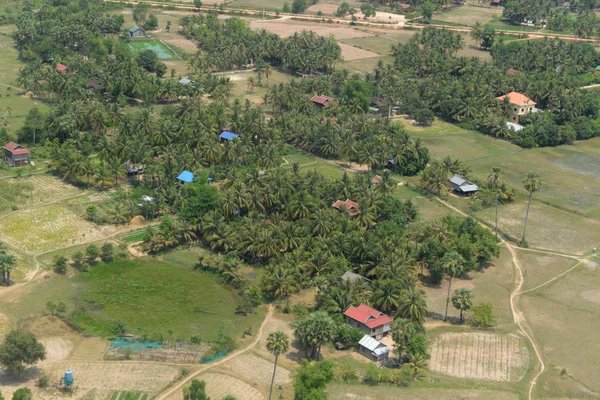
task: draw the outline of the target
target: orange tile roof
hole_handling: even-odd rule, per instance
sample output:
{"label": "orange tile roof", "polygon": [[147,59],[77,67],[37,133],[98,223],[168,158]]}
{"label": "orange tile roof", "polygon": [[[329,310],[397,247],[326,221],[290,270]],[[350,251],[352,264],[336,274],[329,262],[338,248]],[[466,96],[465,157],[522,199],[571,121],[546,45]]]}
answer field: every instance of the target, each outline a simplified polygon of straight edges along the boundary
{"label": "orange tile roof", "polygon": [[497,97],[498,100],[502,101],[506,98],[508,98],[510,104],[513,104],[519,106],[524,106],[535,105],[536,103],[523,94],[516,92],[513,91],[505,95]]}

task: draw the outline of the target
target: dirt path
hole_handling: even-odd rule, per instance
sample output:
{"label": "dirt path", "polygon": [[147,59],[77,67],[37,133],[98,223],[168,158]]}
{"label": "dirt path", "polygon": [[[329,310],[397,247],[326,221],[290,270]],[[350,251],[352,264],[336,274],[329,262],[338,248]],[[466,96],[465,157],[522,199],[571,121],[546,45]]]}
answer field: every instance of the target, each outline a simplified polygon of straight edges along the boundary
{"label": "dirt path", "polygon": [[[521,291],[524,281],[523,270],[514,247],[509,243],[500,237],[500,243],[506,247],[511,254],[513,264],[517,272],[516,285],[510,296],[510,306],[514,321],[518,326],[520,331],[527,339],[533,348],[541,368],[529,384],[528,400],[533,400],[533,391],[539,378],[544,372],[546,368],[545,364],[541,356],[538,346],[531,335],[527,332],[526,325],[526,319],[521,310],[518,309],[518,296],[522,293]],[[465,217],[470,215],[442,200],[438,197],[434,196],[436,200],[452,210]],[[553,279],[565,274],[564,271]],[[479,224],[489,229],[491,229],[485,225],[481,223]]]}
{"label": "dirt path", "polygon": [[167,392],[159,395],[156,399],[161,400],[167,399],[171,395],[177,391],[181,391],[187,382],[204,372],[210,369],[220,365],[230,360],[231,359],[247,352],[256,346],[259,342],[262,336],[263,330],[271,318],[274,311],[274,306],[271,304],[267,313],[255,337],[255,340],[243,348],[233,352],[220,360],[211,364],[202,367],[190,375],[174,386]]}

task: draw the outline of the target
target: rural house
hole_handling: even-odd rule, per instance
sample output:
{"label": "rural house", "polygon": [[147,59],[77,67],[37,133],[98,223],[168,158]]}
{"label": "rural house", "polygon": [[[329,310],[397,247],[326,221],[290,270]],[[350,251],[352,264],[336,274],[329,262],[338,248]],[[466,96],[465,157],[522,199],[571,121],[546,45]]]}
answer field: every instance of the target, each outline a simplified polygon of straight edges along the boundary
{"label": "rural house", "polygon": [[144,29],[136,26],[135,26],[130,29],[129,30],[129,34],[131,38],[137,38],[144,37],[145,33]]}
{"label": "rural house", "polygon": [[502,96],[496,98],[503,102],[506,98],[510,105],[510,109],[508,117],[511,122],[518,123],[521,116],[534,112],[535,107],[536,103],[524,95],[520,93],[514,91]]}
{"label": "rural house", "polygon": [[192,183],[195,177],[193,173],[189,171],[185,170],[177,177],[177,179],[179,186],[182,186],[188,183]]}
{"label": "rural house", "polygon": [[449,180],[454,192],[465,195],[471,195],[475,194],[478,190],[478,186],[468,181],[457,175],[455,175]]}
{"label": "rural house", "polygon": [[346,271],[342,276],[337,279],[341,283],[350,282],[348,283],[356,284],[369,283],[372,281],[367,278],[363,277],[363,276],[350,271]]}
{"label": "rural house", "polygon": [[322,96],[316,95],[312,97],[311,101],[315,104],[321,107],[328,107],[332,105],[336,105],[339,104],[336,99],[326,96]]}
{"label": "rural house", "polygon": [[239,135],[229,131],[223,131],[219,136],[221,141],[227,140],[228,141],[232,141],[235,139],[239,138]]}
{"label": "rural house", "polygon": [[58,65],[57,63],[56,69],[58,72],[65,73],[67,70],[68,69],[67,66],[61,63],[59,63]]}
{"label": "rural house", "polygon": [[369,335],[365,335],[358,343],[358,352],[365,356],[373,361],[383,361],[387,359],[389,355],[389,348],[380,342]]}
{"label": "rural house", "polygon": [[390,326],[392,319],[383,313],[361,303],[358,307],[350,306],[344,314],[346,318],[346,324],[360,329],[366,332],[366,334],[375,338],[378,339],[382,338],[386,333],[390,331]]}
{"label": "rural house", "polygon": [[360,214],[360,209],[359,204],[351,200],[347,199],[346,200],[346,201],[337,200],[332,206],[334,208],[338,210],[346,209],[346,210],[350,216],[355,216],[359,214]]}
{"label": "rural house", "polygon": [[14,142],[10,142],[4,146],[4,155],[6,163],[11,167],[20,167],[29,164],[29,150],[22,146]]}

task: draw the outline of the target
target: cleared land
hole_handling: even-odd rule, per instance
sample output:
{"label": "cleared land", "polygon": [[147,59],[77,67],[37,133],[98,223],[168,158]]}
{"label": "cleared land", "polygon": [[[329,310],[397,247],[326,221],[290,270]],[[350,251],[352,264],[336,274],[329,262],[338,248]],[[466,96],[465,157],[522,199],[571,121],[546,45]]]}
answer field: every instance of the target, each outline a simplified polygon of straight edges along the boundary
{"label": "cleared land", "polygon": [[447,375],[463,378],[480,379],[499,381],[519,381],[524,376],[529,357],[522,339],[514,335],[504,335],[476,332],[478,333],[443,333],[434,340],[431,345],[431,358],[429,364],[431,370]]}
{"label": "cleared land", "polygon": [[132,49],[133,53],[136,54],[146,50],[150,50],[154,51],[157,55],[159,59],[164,60],[169,60],[175,58],[176,56],[170,49],[158,40],[144,40],[142,41],[131,41],[128,46]]}
{"label": "cleared land", "polygon": [[[198,377],[198,379],[206,382],[206,392],[211,399],[221,399],[228,395],[232,395],[239,400],[264,400],[265,396],[259,391],[251,385],[240,379],[224,374],[211,372],[202,374]],[[167,400],[183,400],[183,395],[182,391],[177,391],[168,397]]]}
{"label": "cleared land", "polygon": [[[255,355],[247,353],[236,357],[223,364],[222,367],[232,370],[236,374],[244,377],[254,382],[260,382],[264,384],[270,385],[273,371],[274,364],[273,363]],[[290,371],[289,371],[281,366],[278,366],[275,377],[275,385],[283,385],[291,382]]]}
{"label": "cleared land", "polygon": [[360,399],[377,400],[405,399],[424,400],[477,400],[481,399],[494,400],[519,400],[519,395],[508,392],[485,390],[461,389],[417,388],[400,388],[393,386],[380,385],[375,387],[357,384],[337,383],[333,383],[327,387],[328,398],[335,400]]}
{"label": "cleared land", "polygon": [[329,24],[310,23],[291,20],[282,21],[280,20],[268,20],[264,21],[260,20],[252,20],[249,26],[253,29],[265,29],[270,32],[277,34],[283,37],[287,37],[303,30],[311,30],[319,35],[326,36],[332,35],[338,40],[349,39],[359,37],[366,37],[373,36],[373,34],[348,27],[341,27]]}
{"label": "cleared land", "polygon": [[[526,314],[536,339],[541,346],[548,369],[548,373],[542,376],[541,384],[537,386],[536,396],[546,398],[551,397],[574,398],[590,396],[590,391],[596,392],[600,391],[600,382],[597,378],[600,374],[600,368],[594,355],[600,354],[600,341],[596,338],[600,327],[600,268],[581,267],[574,270],[555,281],[539,289],[524,294],[521,301],[523,310]],[[560,376],[559,372],[564,368],[568,376]]]}
{"label": "cleared land", "polygon": [[56,204],[28,210],[6,216],[0,222],[0,239],[5,241],[18,248],[33,252],[37,252],[99,239],[104,235],[99,227],[84,220],[62,205]]}
{"label": "cleared land", "polygon": [[341,49],[343,59],[347,61],[357,60],[361,59],[374,57],[378,57],[378,54],[367,50],[362,49],[346,44],[342,43],[338,43]]}

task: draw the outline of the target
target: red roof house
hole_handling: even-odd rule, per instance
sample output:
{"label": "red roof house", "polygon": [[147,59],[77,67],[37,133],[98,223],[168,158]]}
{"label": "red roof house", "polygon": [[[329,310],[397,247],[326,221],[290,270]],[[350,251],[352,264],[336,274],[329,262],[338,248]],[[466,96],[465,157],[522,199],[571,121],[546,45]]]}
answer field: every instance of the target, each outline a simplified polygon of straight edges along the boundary
{"label": "red roof house", "polygon": [[56,69],[58,72],[62,72],[62,73],[66,72],[67,68],[68,67],[60,63],[58,65],[57,63]]}
{"label": "red roof house", "polygon": [[401,3],[399,6],[405,10],[409,9],[412,6],[409,4],[405,3]]}
{"label": "red roof house", "polygon": [[360,209],[359,204],[351,200],[347,199],[346,201],[337,200],[332,206],[334,208],[338,210],[341,210],[345,208],[350,216],[355,216],[361,213]]}
{"label": "red roof house", "polygon": [[22,146],[14,142],[10,142],[3,147],[5,160],[8,165],[12,167],[17,167],[25,165],[29,163],[29,150]]}
{"label": "red roof house", "polygon": [[316,104],[323,107],[328,107],[331,105],[337,105],[338,103],[336,99],[326,96],[325,96],[316,95],[312,97],[311,101]]}
{"label": "red roof house", "polygon": [[350,306],[344,314],[346,318],[346,324],[360,329],[364,331],[369,335],[378,339],[380,338],[390,331],[390,326],[392,322],[391,318],[381,312],[361,303],[358,307]]}
{"label": "red roof house", "polygon": [[518,74],[519,72],[518,70],[511,68],[510,68],[505,72],[510,75]]}

